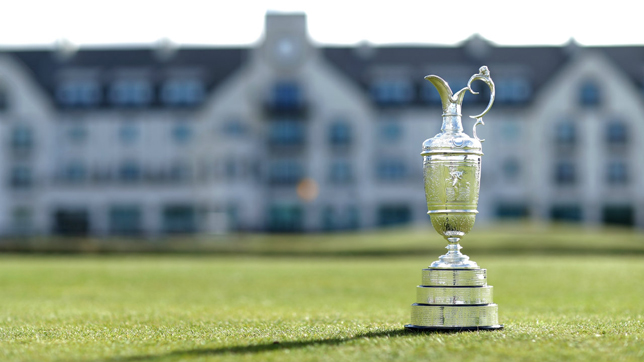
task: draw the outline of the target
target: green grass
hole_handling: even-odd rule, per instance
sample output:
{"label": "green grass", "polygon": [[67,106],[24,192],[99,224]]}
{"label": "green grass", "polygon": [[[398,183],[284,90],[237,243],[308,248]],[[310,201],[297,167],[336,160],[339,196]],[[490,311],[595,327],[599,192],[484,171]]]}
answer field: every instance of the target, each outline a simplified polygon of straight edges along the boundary
{"label": "green grass", "polygon": [[[409,319],[409,306],[415,299],[415,287],[420,281],[420,269],[436,258],[443,242],[425,231],[389,232],[378,235],[287,237],[262,239],[258,236],[240,240],[238,255],[142,255],[54,256],[5,255],[0,260],[0,361],[209,361],[213,360],[336,361],[386,360],[399,361],[494,361],[513,360],[536,361],[644,360],[644,257],[641,234],[613,230],[608,232],[562,229],[555,232],[516,229],[508,231],[479,230],[463,242],[469,255],[488,271],[489,283],[494,286],[504,331],[410,334],[401,328]],[[323,257],[262,256],[288,251],[288,244],[305,256],[319,252]],[[501,252],[513,244],[514,250]],[[385,256],[389,248],[393,257]]]}

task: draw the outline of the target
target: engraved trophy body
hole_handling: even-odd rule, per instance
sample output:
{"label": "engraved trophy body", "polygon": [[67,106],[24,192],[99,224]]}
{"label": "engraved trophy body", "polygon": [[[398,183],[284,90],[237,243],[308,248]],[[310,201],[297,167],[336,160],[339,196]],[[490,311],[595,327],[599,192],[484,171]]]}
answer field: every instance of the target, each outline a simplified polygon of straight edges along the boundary
{"label": "engraved trophy body", "polygon": [[[490,109],[494,101],[495,87],[487,67],[483,66],[468,82],[467,86],[454,94],[447,83],[438,76],[432,75],[424,77],[436,87],[441,97],[443,113],[441,132],[423,143],[423,160],[425,192],[428,211],[434,229],[446,239],[448,252],[422,271],[422,283],[417,289],[417,300],[412,306],[411,323],[404,327],[413,330],[454,330],[499,329],[503,327],[498,322],[498,306],[492,302],[492,286],[487,285],[486,271],[460,252],[459,241],[473,228],[479,198],[482,149],[482,140],[477,137],[476,126],[483,123],[482,118]],[[476,119],[471,137],[464,133],[461,118],[461,105],[466,91],[477,95],[470,86],[474,80],[481,80],[489,86],[491,96],[487,107],[481,114],[469,117]]]}

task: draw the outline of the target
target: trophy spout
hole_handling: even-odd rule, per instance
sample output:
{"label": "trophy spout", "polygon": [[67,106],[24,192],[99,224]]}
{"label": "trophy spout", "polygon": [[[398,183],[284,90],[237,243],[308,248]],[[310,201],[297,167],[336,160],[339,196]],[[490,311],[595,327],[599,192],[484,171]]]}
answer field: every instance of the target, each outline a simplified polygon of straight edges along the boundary
{"label": "trophy spout", "polygon": [[479,93],[470,88],[473,81],[480,80],[487,84],[490,89],[490,99],[487,107],[482,113],[469,117],[476,119],[473,129],[473,137],[478,141],[483,142],[484,140],[478,138],[476,128],[479,125],[484,125],[482,117],[489,112],[494,102],[495,96],[495,86],[490,76],[490,72],[487,66],[483,66],[479,69],[479,73],[473,75],[469,80],[466,86],[454,94],[446,81],[440,77],[433,75],[423,77],[432,83],[439,93],[442,105],[443,115],[443,125],[441,129],[444,133],[462,133],[461,108],[464,96],[468,91],[475,95]]}

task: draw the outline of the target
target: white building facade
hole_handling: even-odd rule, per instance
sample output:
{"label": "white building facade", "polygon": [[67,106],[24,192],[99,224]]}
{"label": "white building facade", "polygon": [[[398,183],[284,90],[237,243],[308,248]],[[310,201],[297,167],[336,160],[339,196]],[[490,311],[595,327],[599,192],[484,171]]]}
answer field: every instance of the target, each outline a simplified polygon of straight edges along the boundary
{"label": "white building facade", "polygon": [[[441,115],[439,95],[422,76],[437,73],[458,89],[485,63],[497,85],[497,101],[478,133],[485,141],[479,219],[516,218],[644,226],[644,168],[638,156],[643,154],[644,118],[643,111],[644,47],[583,49],[575,46],[518,48],[495,47],[476,37],[457,47],[324,47],[309,41],[304,15],[267,15],[264,40],[254,48],[174,48],[167,44],[151,49],[32,50],[0,52],[0,131],[5,145],[0,160],[0,234],[122,235],[127,234],[155,236],[173,233],[218,232],[231,230],[288,232],[342,230],[427,222],[422,177],[421,143],[440,131]],[[463,114],[475,114],[488,103],[484,91],[481,96],[466,96]],[[472,121],[464,116],[464,127],[471,130]]]}

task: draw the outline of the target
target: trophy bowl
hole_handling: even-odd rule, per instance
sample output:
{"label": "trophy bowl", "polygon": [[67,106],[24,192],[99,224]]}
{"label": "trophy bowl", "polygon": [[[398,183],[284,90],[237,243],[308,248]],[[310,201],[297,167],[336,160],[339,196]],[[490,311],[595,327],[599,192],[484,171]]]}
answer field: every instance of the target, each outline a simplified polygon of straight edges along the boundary
{"label": "trophy bowl", "polygon": [[[459,242],[472,228],[475,222],[480,186],[480,178],[481,162],[480,141],[472,138],[461,132],[456,143],[462,146],[454,150],[447,151],[440,147],[441,142],[431,139],[424,143],[424,170],[425,190],[428,212],[434,229],[448,241],[448,253],[430,267],[453,268],[477,268],[478,266],[465,255],[461,254]],[[442,153],[433,154],[437,150]]]}

